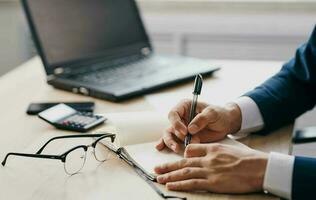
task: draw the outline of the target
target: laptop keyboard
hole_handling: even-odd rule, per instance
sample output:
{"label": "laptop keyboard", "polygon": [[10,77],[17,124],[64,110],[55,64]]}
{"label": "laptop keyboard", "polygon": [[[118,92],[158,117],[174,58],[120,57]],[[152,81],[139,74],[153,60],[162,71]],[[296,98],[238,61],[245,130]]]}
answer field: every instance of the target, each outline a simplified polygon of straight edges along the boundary
{"label": "laptop keyboard", "polygon": [[154,56],[147,59],[143,59],[138,61],[119,66],[107,67],[103,69],[89,73],[78,75],[76,77],[77,80],[102,85],[124,87],[124,86],[133,87],[139,87],[150,86],[160,84],[169,81],[189,76],[192,76],[192,74],[201,72],[209,70],[209,65],[204,62],[202,64],[200,60],[186,58],[186,59],[181,58],[177,59],[174,58],[170,59],[167,57]]}
{"label": "laptop keyboard", "polygon": [[155,72],[157,66],[156,64],[156,67],[150,67],[154,65],[152,65],[152,61],[150,59],[148,60],[144,60],[137,62],[130,63],[125,65],[107,67],[104,69],[100,70],[90,73],[84,75],[78,78],[82,81],[84,81],[91,82],[101,84],[111,84],[124,81],[137,79]]}

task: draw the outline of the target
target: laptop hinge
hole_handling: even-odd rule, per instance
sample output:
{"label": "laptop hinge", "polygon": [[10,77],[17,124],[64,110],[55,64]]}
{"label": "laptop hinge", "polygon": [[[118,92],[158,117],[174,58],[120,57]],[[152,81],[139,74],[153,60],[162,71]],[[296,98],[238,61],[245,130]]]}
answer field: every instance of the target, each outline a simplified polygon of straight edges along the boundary
{"label": "laptop hinge", "polygon": [[70,72],[70,71],[71,70],[60,67],[56,67],[53,72],[54,73],[47,76],[47,81],[49,81],[53,80],[57,77],[63,75],[64,75]]}
{"label": "laptop hinge", "polygon": [[54,74],[57,75],[65,73],[64,72],[64,68],[60,67],[56,67],[54,70]]}
{"label": "laptop hinge", "polygon": [[70,67],[56,67],[54,70],[54,75],[69,74],[73,71]]}
{"label": "laptop hinge", "polygon": [[145,56],[149,56],[152,52],[150,48],[149,47],[145,47],[141,49],[141,54]]}

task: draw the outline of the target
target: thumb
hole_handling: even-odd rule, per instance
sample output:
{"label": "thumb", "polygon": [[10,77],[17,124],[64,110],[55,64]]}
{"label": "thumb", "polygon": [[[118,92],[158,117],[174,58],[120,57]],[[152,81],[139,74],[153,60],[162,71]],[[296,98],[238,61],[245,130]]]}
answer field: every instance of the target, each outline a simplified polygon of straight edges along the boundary
{"label": "thumb", "polygon": [[206,155],[207,153],[207,149],[208,145],[206,144],[191,144],[187,146],[185,150],[184,155],[185,158],[196,157],[201,157]]}
{"label": "thumb", "polygon": [[210,107],[208,107],[205,109],[194,118],[191,122],[188,127],[188,131],[192,134],[195,134],[202,130],[211,123],[213,123],[217,121],[219,117],[218,112],[214,109]]}

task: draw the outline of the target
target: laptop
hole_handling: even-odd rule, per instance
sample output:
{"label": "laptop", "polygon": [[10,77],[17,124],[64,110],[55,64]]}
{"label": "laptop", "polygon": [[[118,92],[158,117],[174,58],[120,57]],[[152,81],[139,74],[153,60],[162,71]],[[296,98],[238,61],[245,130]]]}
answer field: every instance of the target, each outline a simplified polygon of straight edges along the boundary
{"label": "laptop", "polygon": [[196,74],[209,75],[220,68],[210,65],[208,61],[193,58],[177,56],[163,56],[155,54],[143,24],[135,0],[22,0],[23,5],[33,38],[39,54],[43,62],[47,76],[47,82],[54,87],[72,92],[113,101],[120,101],[151,92],[157,89],[192,79]]}

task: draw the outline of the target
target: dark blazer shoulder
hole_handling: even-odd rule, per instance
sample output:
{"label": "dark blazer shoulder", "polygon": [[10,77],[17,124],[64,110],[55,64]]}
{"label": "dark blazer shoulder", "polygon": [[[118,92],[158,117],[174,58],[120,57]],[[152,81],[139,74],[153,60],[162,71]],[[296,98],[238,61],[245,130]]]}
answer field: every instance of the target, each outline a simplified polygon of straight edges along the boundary
{"label": "dark blazer shoulder", "polygon": [[297,49],[295,57],[285,64],[280,71],[275,75],[253,90],[245,94],[254,100],[258,106],[263,118],[265,126],[263,132],[268,132],[293,121],[297,117],[306,111],[311,109],[315,106],[316,100],[316,25],[314,30],[307,42]]}

